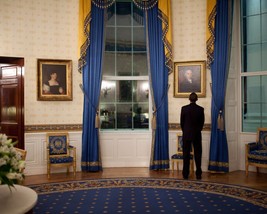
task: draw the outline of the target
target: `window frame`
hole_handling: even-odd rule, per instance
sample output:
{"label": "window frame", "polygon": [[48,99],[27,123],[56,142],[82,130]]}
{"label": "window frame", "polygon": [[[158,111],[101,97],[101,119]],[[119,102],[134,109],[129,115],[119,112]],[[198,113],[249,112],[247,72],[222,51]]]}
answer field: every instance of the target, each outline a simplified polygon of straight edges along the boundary
{"label": "window frame", "polygon": [[[148,84],[150,85],[149,80],[148,62],[148,58],[146,56],[147,68],[147,75],[137,76],[133,76],[134,74],[134,63],[133,59],[135,53],[144,53],[148,54],[148,48],[144,51],[136,51],[133,46],[134,44],[134,33],[133,29],[138,28],[144,28],[145,31],[145,25],[141,26],[136,26],[133,22],[133,18],[131,18],[131,26],[127,25],[117,25],[116,18],[115,16],[115,20],[113,24],[105,24],[105,31],[107,27],[115,30],[114,36],[115,44],[117,43],[117,29],[120,28],[129,27],[132,29],[131,32],[131,43],[132,47],[131,51],[119,51],[115,48],[111,51],[106,51],[105,49],[103,55],[107,52],[115,54],[115,60],[114,58],[115,68],[118,68],[117,67],[117,59],[116,54],[120,53],[129,53],[132,55],[131,58],[132,62],[131,69],[131,76],[117,76],[118,74],[117,69],[115,69],[115,71],[114,75],[104,75],[103,71],[102,77],[102,81],[123,81],[127,80],[132,81],[148,81]],[[139,132],[146,132],[151,130],[150,119],[151,121],[152,115],[152,102],[151,98],[150,87],[149,85],[148,101],[149,102],[134,102],[133,99],[130,103],[133,105],[136,103],[147,103],[149,111],[148,112],[148,120],[149,118],[148,128],[134,128],[133,125],[133,115],[132,118],[132,128],[117,128],[117,110],[116,105],[120,103],[120,102],[116,100],[116,89],[115,92],[115,101],[113,102],[106,102],[109,104],[114,104],[115,108],[115,128],[106,129],[100,128],[99,130],[102,132],[117,132],[121,131],[126,132],[124,131]],[[119,2],[124,2],[120,0],[116,0],[114,4],[115,10],[115,15],[116,13],[116,3]],[[133,1],[131,0],[131,7],[131,15],[133,12]],[[100,108],[101,104],[103,104],[100,99],[99,102],[99,111],[100,113]],[[122,104],[126,102],[121,102]]]}
{"label": "window frame", "polygon": [[[262,65],[262,50],[260,54],[261,60],[261,71],[245,71],[245,66],[246,66],[244,62],[245,58],[245,51],[244,47],[248,45],[258,44],[261,45],[261,51],[262,49],[262,44],[265,44],[267,41],[262,40],[262,17],[260,20],[260,41],[251,43],[244,42],[244,37],[248,37],[244,34],[244,18],[256,16],[264,14],[267,14],[266,12],[262,12],[261,9],[261,0],[259,1],[260,5],[260,12],[258,13],[247,15],[248,14],[243,15],[244,7],[243,9],[244,5],[243,4],[245,0],[240,0],[240,16],[239,14],[240,20],[240,35],[241,43],[240,41],[241,59],[240,80],[241,98],[240,102],[241,106],[241,132],[256,132],[256,130],[244,130],[244,108],[245,104],[244,99],[244,93],[247,92],[242,84],[243,80],[243,78],[248,77],[258,77],[267,76],[267,70],[263,70]],[[260,114],[260,118],[258,119],[257,123],[263,124],[263,119],[264,121],[262,110],[258,113]],[[261,110],[264,104],[266,103],[261,101],[260,103],[259,101],[260,107]],[[263,85],[262,83],[259,87],[261,89]],[[251,103],[246,103],[249,104],[253,104],[253,102]],[[251,129],[253,128],[252,126]]]}

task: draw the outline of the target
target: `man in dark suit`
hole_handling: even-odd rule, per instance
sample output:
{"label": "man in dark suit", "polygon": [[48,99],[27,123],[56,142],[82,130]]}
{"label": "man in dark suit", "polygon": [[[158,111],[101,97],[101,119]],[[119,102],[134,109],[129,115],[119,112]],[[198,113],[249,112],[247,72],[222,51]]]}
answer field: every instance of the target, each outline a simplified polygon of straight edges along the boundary
{"label": "man in dark suit", "polygon": [[183,134],[183,175],[184,179],[188,179],[190,162],[190,156],[191,144],[193,144],[194,150],[194,155],[196,167],[196,175],[197,179],[201,179],[202,171],[201,167],[202,149],[202,136],[201,132],[203,128],[204,124],[205,117],[204,114],[204,108],[196,104],[196,102],[198,98],[197,94],[194,92],[189,95],[190,104],[182,107],[181,112],[180,123]]}

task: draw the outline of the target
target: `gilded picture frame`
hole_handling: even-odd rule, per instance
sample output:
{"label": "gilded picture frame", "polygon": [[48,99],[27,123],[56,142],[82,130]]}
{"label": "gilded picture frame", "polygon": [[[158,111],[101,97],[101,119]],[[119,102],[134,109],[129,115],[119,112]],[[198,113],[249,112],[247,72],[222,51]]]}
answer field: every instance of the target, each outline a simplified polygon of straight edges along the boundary
{"label": "gilded picture frame", "polygon": [[37,59],[37,69],[38,67],[37,78],[38,83],[37,86],[37,100],[42,101],[70,101],[73,99],[72,92],[72,60],[44,59]]}
{"label": "gilded picture frame", "polygon": [[190,94],[190,93],[195,92],[198,96],[199,97],[206,97],[206,61],[186,61],[184,62],[174,62],[174,97],[188,98]]}

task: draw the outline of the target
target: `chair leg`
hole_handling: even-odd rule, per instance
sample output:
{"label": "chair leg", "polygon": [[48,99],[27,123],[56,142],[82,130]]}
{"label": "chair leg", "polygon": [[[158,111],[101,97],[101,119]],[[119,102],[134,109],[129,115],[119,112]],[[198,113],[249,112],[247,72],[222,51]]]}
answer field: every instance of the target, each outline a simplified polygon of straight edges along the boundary
{"label": "chair leg", "polygon": [[246,176],[248,176],[248,171],[249,165],[248,158],[249,148],[247,144],[245,147],[245,164],[246,172]]}
{"label": "chair leg", "polygon": [[174,171],[174,162],[175,161],[171,160],[171,168],[172,174]]}
{"label": "chair leg", "polygon": [[50,164],[47,164],[47,174],[49,180],[50,177]]}
{"label": "chair leg", "polygon": [[73,172],[75,178],[76,175],[76,164],[74,164],[73,167]]}
{"label": "chair leg", "polygon": [[176,165],[177,163],[177,171],[179,174],[179,161],[177,161]]}
{"label": "chair leg", "polygon": [[245,164],[246,176],[248,176],[248,167],[249,169],[248,159],[246,155]]}

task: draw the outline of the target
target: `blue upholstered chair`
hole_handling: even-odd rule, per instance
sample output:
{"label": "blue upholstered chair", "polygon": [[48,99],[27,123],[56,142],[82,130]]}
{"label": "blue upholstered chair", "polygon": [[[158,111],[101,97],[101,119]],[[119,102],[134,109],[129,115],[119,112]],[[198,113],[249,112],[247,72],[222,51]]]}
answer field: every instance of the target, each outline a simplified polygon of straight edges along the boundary
{"label": "blue upholstered chair", "polygon": [[[182,135],[178,133],[177,136],[177,151],[173,156],[172,154],[171,160],[171,164],[172,172],[174,172],[174,167],[176,162],[177,167],[177,171],[179,171],[179,162],[182,162],[183,164],[183,146]],[[190,153],[190,172],[191,170],[190,174],[193,174],[194,170],[194,157],[193,148]]]}
{"label": "blue upholstered chair", "polygon": [[69,137],[68,133],[59,133],[53,132],[55,133],[47,133],[47,170],[48,178],[50,178],[50,175],[51,167],[67,167],[67,173],[69,172],[69,168],[73,166],[73,172],[75,177],[76,171],[76,148],[70,145],[69,144]]}
{"label": "blue upholstered chair", "polygon": [[258,172],[260,167],[265,168],[267,168],[267,128],[258,128],[256,142],[253,142],[246,144],[246,153],[245,151],[246,159],[246,174],[248,177],[248,171],[249,165],[255,166]]}

